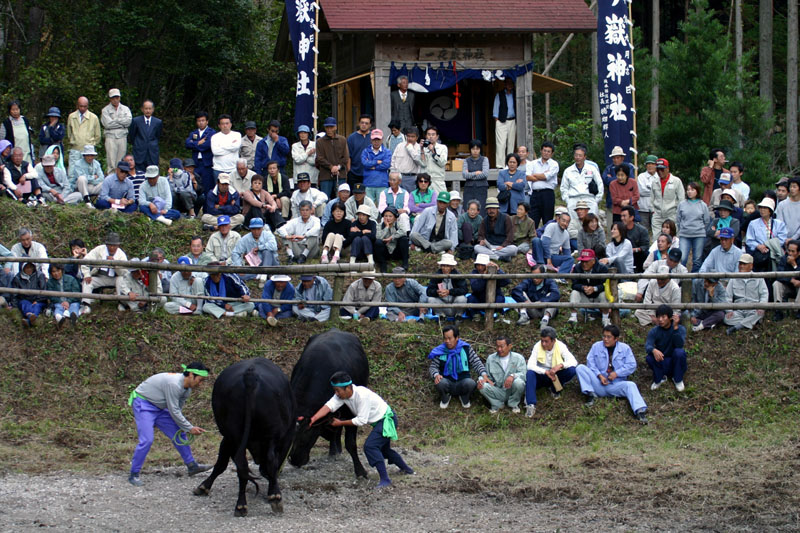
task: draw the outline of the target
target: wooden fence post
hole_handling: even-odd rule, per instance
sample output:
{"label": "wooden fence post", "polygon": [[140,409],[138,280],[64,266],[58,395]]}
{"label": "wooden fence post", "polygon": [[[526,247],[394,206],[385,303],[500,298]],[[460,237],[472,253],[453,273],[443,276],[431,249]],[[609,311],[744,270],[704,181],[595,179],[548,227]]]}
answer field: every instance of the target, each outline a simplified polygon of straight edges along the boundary
{"label": "wooden fence post", "polygon": [[[488,279],[486,286],[486,299],[487,303],[495,303],[496,289],[497,284],[496,279]],[[494,309],[485,309],[485,327],[486,331],[492,331],[494,326]],[[487,274],[497,274],[498,267],[495,263],[490,263],[487,268]],[[478,312],[478,309],[473,311]]]}
{"label": "wooden fence post", "polygon": [[[148,270],[149,279],[148,288],[149,295],[151,295],[159,293],[158,287],[158,283],[161,271],[155,270]],[[151,312],[156,312],[154,311],[158,308],[158,304],[152,302],[148,302],[148,307]]]}
{"label": "wooden fence post", "polygon": [[[618,281],[615,277],[609,280],[609,291],[612,295],[615,302],[619,302],[618,285]],[[610,317],[611,323],[619,327],[621,322],[619,308],[615,308],[611,310]],[[609,269],[609,273],[617,273],[617,268],[613,267]]]}
{"label": "wooden fence post", "polygon": [[[333,301],[341,301],[343,296],[343,282],[344,274],[338,273],[334,275],[333,294]],[[339,305],[331,305],[331,311],[330,320],[334,321],[334,323],[340,323],[340,309]]]}

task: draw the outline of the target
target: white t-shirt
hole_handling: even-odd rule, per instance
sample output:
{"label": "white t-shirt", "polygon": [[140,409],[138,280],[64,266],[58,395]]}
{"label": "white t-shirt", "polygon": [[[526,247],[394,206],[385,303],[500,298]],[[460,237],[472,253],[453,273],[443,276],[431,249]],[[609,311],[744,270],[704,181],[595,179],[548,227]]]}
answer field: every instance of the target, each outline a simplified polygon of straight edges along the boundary
{"label": "white t-shirt", "polygon": [[354,425],[359,426],[376,423],[384,418],[388,405],[382,398],[368,388],[361,386],[353,385],[353,394],[348,400],[343,400],[335,395],[325,404],[332,412],[337,410],[345,404],[355,415],[352,421]]}
{"label": "white t-shirt", "polygon": [[211,138],[211,150],[213,154],[213,170],[228,173],[235,172],[241,146],[242,135],[238,132],[232,131],[226,135],[221,132],[215,133]]}

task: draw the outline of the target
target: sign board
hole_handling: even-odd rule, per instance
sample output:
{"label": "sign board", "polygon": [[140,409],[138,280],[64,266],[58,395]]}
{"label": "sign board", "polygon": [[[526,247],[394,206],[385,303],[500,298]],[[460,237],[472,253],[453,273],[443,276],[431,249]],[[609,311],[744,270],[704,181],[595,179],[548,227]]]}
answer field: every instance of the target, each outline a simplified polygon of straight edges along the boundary
{"label": "sign board", "polygon": [[420,48],[419,55],[419,61],[485,61],[491,59],[489,49],[485,48]]}

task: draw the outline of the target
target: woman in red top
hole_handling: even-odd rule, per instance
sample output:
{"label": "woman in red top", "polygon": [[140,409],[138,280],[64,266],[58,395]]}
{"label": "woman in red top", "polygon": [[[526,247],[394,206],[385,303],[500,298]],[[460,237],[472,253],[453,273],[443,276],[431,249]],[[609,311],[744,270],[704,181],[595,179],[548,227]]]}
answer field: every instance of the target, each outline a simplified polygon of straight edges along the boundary
{"label": "woman in red top", "polygon": [[639,189],[636,180],[630,176],[630,167],[626,165],[619,165],[615,167],[616,179],[609,184],[609,193],[612,199],[612,204],[613,222],[621,221],[621,212],[622,208],[629,205],[638,211]]}

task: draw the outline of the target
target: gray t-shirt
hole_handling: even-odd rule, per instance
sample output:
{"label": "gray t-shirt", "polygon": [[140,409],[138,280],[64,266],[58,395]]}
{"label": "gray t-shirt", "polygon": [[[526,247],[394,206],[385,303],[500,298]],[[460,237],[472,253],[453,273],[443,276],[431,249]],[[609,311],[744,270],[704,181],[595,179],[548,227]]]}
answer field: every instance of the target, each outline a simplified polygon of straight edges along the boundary
{"label": "gray t-shirt", "polygon": [[567,229],[562,230],[558,223],[554,222],[547,225],[543,233],[542,239],[549,238],[550,242],[549,250],[545,250],[546,258],[548,258],[553,255],[560,255],[563,247],[563,254],[571,254],[570,241],[570,235]]}
{"label": "gray t-shirt", "polygon": [[168,410],[173,420],[183,431],[190,431],[194,426],[183,416],[181,409],[191,393],[191,389],[183,388],[184,377],[183,373],[160,373],[150,377],[139,385],[135,390],[138,395],[159,408]]}

